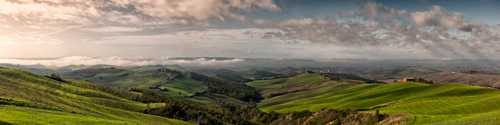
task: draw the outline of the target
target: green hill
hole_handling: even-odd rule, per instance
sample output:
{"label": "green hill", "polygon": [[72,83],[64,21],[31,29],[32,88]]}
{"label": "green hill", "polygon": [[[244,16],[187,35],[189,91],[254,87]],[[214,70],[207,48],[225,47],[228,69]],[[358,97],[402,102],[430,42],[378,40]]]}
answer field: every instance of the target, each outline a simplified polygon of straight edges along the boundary
{"label": "green hill", "polygon": [[[114,87],[129,88],[146,89],[161,95],[170,96],[175,99],[179,99],[187,102],[194,103],[206,106],[216,106],[218,101],[222,100],[226,101],[243,106],[245,102],[222,95],[205,94],[195,95],[196,92],[201,93],[207,90],[208,86],[197,80],[192,79],[190,73],[182,73],[176,70],[159,71],[158,69],[140,72],[124,70],[125,69],[109,68],[105,68],[101,69],[89,69],[73,71],[64,75],[64,77],[70,78],[74,78],[91,81],[102,85]],[[165,88],[165,90],[158,90],[161,88]],[[155,89],[150,89],[151,86]]]}
{"label": "green hill", "polygon": [[190,124],[185,122],[167,118],[144,114],[140,112],[148,108],[160,107],[165,103],[154,103],[148,104],[132,101],[127,98],[139,96],[142,94],[104,86],[79,80],[64,79],[64,81],[59,81],[49,78],[21,70],[9,69],[0,67],[0,123],[3,124]]}
{"label": "green hill", "polygon": [[[379,110],[383,113],[394,114],[404,114],[410,116],[406,119],[408,124],[498,124],[500,121],[497,117],[500,113],[500,93],[499,91],[477,86],[471,86],[452,83],[436,85],[431,85],[420,83],[413,83],[384,84],[364,84],[348,87],[350,86],[339,87],[343,89],[335,89],[332,87],[327,93],[308,98],[303,98],[296,100],[287,100],[275,105],[268,105],[259,109],[266,112],[275,111],[282,113],[294,111],[300,111],[305,110],[314,111],[318,111],[324,108],[353,108],[364,109],[380,106]],[[309,93],[293,93],[296,94],[304,94],[304,96]],[[263,100],[263,104],[270,103]],[[300,95],[295,95],[291,97],[302,96]],[[369,110],[368,112],[373,112],[373,110]],[[274,98],[280,98],[280,96]]]}
{"label": "green hill", "polygon": [[271,91],[272,89],[281,88],[285,88],[299,86],[309,84],[322,83],[327,81],[329,81],[325,79],[316,74],[307,74],[303,73],[292,77],[279,79],[263,80],[257,80],[250,82],[244,84],[246,84],[255,88],[262,91],[262,92]]}
{"label": "green hill", "polygon": [[176,78],[161,86],[159,86],[168,89],[168,91],[162,91],[155,89],[150,90],[161,95],[170,96],[173,98],[182,100],[187,102],[199,104],[209,106],[215,106],[217,105],[213,102],[207,99],[203,99],[187,97],[188,96],[192,96],[197,92],[202,92],[206,90],[207,86],[202,83],[201,81],[197,81],[192,79],[190,74],[187,74]]}
{"label": "green hill", "polygon": [[83,80],[88,80],[92,82],[104,85],[113,87],[130,88],[135,87],[133,88],[138,88],[145,89],[159,83],[167,81],[174,77],[179,76],[179,73],[174,72],[170,71],[166,72],[162,72],[157,70],[152,70],[141,72],[132,71],[128,71],[123,69],[109,68],[104,68],[102,69],[88,69],[75,71],[64,74],[63,73],[63,77],[70,78],[75,78]]}

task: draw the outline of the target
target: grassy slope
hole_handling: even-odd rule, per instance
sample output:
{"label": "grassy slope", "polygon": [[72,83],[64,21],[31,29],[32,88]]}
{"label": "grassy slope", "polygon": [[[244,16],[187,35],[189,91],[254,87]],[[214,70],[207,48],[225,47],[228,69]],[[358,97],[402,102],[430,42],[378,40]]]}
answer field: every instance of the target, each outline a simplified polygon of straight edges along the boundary
{"label": "grassy slope", "polygon": [[304,99],[309,98],[320,95],[333,92],[342,90],[353,86],[358,85],[359,84],[347,84],[337,83],[337,84],[330,86],[314,89],[303,91],[287,94],[280,96],[269,98],[262,100],[261,101],[257,106],[260,107],[265,107],[269,106],[276,105],[289,102],[296,100]]}
{"label": "grassy slope", "polygon": [[250,82],[244,83],[246,84],[264,92],[269,91],[276,88],[280,88],[283,86],[284,88],[297,86],[309,84],[322,83],[328,81],[322,78],[317,75],[313,74],[301,74],[294,77],[287,78],[286,77],[284,81],[277,83],[275,83],[283,79],[262,80],[257,80]]}
{"label": "grassy slope", "polygon": [[[148,87],[154,84],[166,81],[171,77],[173,77],[173,74],[166,72],[161,72],[154,70],[149,71],[140,72],[130,71],[125,71],[113,73],[100,73],[94,76],[81,79],[87,80],[108,86],[115,87],[119,86],[123,88],[133,88],[148,89]],[[162,95],[170,96],[175,99],[179,99],[187,102],[194,103],[206,106],[216,106],[217,104],[213,102],[217,100],[222,100],[226,101],[231,102],[238,105],[242,103],[238,100],[226,97],[220,96],[202,96],[194,98],[184,97],[194,95],[195,92],[203,92],[208,88],[202,82],[191,79],[189,74],[184,74],[184,76],[177,77],[173,79],[166,84],[159,86],[169,89],[170,91],[149,90]],[[181,92],[181,95],[178,93]]]}
{"label": "grassy slope", "polygon": [[145,89],[154,84],[164,81],[168,80],[172,75],[171,73],[155,71],[136,72],[130,71],[122,71],[124,72],[110,73],[100,73],[92,77],[87,78],[83,78],[83,79],[98,83],[104,85],[108,86],[115,87],[119,86],[123,88],[127,87],[128,88],[133,88],[131,87]]}
{"label": "grassy slope", "polygon": [[232,98],[228,96],[220,94],[215,94],[211,93],[213,94],[205,94],[198,96],[192,97],[195,99],[203,101],[209,101],[212,103],[204,103],[207,105],[217,105],[213,102],[222,101],[230,103],[241,106],[245,105],[247,102],[242,101],[237,99]]}
{"label": "grassy slope", "polygon": [[64,83],[33,74],[25,71],[2,68],[0,66],[0,98],[7,99],[29,103],[42,105],[44,107],[49,107],[50,111],[46,108],[33,108],[8,105],[0,105],[0,114],[2,122],[13,124],[50,124],[54,123],[63,124],[134,124],[138,123],[143,124],[188,124],[181,121],[139,113],[134,111],[140,111],[146,108],[146,104],[130,101],[122,97],[101,91],[94,88],[96,84],[78,80],[68,80],[68,83]]}
{"label": "grassy slope", "polygon": [[269,112],[270,111],[284,112],[308,110],[313,111],[317,111],[326,108],[368,108],[374,106],[383,104],[394,101],[402,101],[399,103],[384,107],[378,109],[382,112],[392,114],[408,114],[413,117],[408,118],[408,124],[426,124],[430,123],[435,124],[498,124],[500,121],[496,116],[500,115],[500,92],[486,88],[453,83],[437,85],[430,85],[418,83],[399,83],[386,85],[378,84],[362,84],[345,89],[317,96],[310,98],[306,98],[261,108],[261,110]]}
{"label": "grassy slope", "polygon": [[[210,100],[211,99],[201,98],[194,98],[184,97],[186,96],[190,96],[194,94],[196,92],[201,92],[205,91],[208,87],[204,85],[201,81],[198,81],[191,79],[189,74],[188,74],[183,75],[183,76],[175,78],[167,83],[161,86],[162,87],[169,89],[169,91],[150,90],[152,91],[159,94],[163,95],[170,96],[175,99],[179,99],[187,102],[194,103],[207,106],[215,106],[216,104],[208,100]],[[179,92],[181,92],[181,95],[179,95]]]}

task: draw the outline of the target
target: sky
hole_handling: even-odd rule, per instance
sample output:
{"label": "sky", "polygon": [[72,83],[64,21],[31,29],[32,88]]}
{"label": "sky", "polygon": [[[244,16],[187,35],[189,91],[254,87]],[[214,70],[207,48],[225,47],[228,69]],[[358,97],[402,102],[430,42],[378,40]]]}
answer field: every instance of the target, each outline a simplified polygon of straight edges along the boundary
{"label": "sky", "polygon": [[0,63],[10,63],[19,59],[34,58],[38,59],[47,58],[84,60],[93,59],[141,58],[164,59],[176,57],[212,57],[257,58],[316,59],[500,59],[500,1],[496,0],[373,0],[366,1],[346,0],[92,0],[0,0]]}

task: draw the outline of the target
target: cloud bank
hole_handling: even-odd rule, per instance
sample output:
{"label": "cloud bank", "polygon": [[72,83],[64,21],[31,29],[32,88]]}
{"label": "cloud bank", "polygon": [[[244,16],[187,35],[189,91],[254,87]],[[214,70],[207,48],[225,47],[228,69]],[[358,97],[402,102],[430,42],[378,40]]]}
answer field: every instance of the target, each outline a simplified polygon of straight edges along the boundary
{"label": "cloud bank", "polygon": [[190,66],[201,65],[205,66],[208,65],[213,65],[233,63],[243,62],[245,59],[226,59],[222,60],[202,58],[195,58],[191,60],[183,59],[172,59],[168,57],[152,58],[147,58],[137,57],[133,58],[115,57],[101,58],[93,57],[75,56],[70,57],[66,57],[55,59],[44,59],[40,60],[34,59],[0,59],[0,63],[16,64],[23,65],[43,65],[49,67],[60,67],[72,65],[97,65],[102,64],[106,65],[123,66],[133,66],[156,65],[171,65],[175,64],[182,65],[192,65]]}

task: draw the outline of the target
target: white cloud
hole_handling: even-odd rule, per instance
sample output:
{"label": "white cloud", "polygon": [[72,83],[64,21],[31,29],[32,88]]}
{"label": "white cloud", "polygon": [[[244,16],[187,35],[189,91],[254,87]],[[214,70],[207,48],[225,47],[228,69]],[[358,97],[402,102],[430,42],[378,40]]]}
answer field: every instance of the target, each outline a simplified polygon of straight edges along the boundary
{"label": "white cloud", "polygon": [[108,27],[92,28],[80,28],[79,30],[83,31],[94,32],[132,32],[139,31],[143,30],[139,28],[127,27],[122,27],[106,26]]}
{"label": "white cloud", "polygon": [[171,65],[175,64],[184,65],[211,65],[232,63],[236,63],[246,61],[243,59],[238,59],[220,60],[203,58],[199,58],[191,60],[177,59],[170,59],[169,57],[149,58],[135,57],[131,58],[117,57],[99,58],[95,57],[75,56],[66,57],[55,59],[35,60],[37,59],[4,59],[0,58],[0,63],[4,63],[26,65],[42,65],[50,67],[61,67],[71,65],[96,65],[100,64],[120,66],[133,66],[156,65]]}
{"label": "white cloud", "polygon": [[464,17],[461,13],[455,12],[449,12],[445,9],[439,6],[434,5],[431,10],[427,11],[419,12],[415,12],[411,14],[411,18],[417,25],[422,26],[430,26],[447,28],[451,28],[460,30],[465,31],[471,31],[474,26],[468,21],[464,19]]}
{"label": "white cloud", "polygon": [[225,21],[224,16],[227,16],[242,20],[246,17],[234,13],[232,9],[238,9],[246,11],[251,11],[258,7],[266,10],[273,11],[280,11],[280,8],[275,4],[273,0],[201,0],[177,0],[155,1],[149,1],[145,0],[143,1],[131,1],[131,5],[133,5],[140,12],[149,16],[163,18],[165,19],[178,18],[189,20],[207,20],[211,18],[216,18]]}

